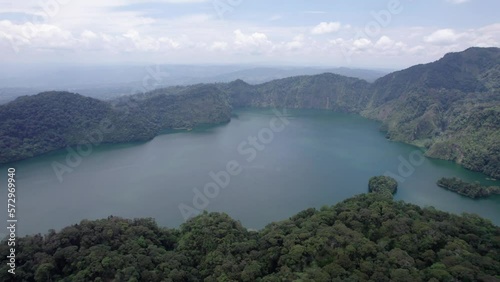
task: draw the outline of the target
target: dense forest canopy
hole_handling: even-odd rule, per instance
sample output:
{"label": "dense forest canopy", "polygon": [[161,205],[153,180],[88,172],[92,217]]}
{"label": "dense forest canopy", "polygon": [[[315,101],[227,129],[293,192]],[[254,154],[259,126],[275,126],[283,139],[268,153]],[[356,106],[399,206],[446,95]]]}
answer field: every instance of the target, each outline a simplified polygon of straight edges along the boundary
{"label": "dense forest canopy", "polygon": [[121,98],[110,103],[68,92],[45,92],[37,95],[21,97],[10,103],[0,106],[0,163],[4,163],[31,157],[65,147],[86,144],[98,145],[104,143],[118,143],[123,142],[146,141],[152,139],[163,130],[171,128],[188,128],[200,124],[229,122],[231,109],[227,102],[226,96],[213,86],[207,85],[198,85],[181,89],[172,95],[168,89],[154,91],[145,95],[139,95]]}
{"label": "dense forest canopy", "polygon": [[[188,221],[178,229],[161,228],[151,219],[139,219],[131,220],[114,217],[93,221],[86,220],[57,232],[52,230],[48,234],[28,236],[19,239],[15,280],[7,271],[7,265],[0,266],[0,281],[241,281],[500,281],[500,228],[477,216],[468,214],[460,216],[396,201],[375,192],[354,197],[331,207],[305,210],[286,220],[270,224],[258,232],[245,229],[242,225],[225,214],[215,213],[205,213]],[[8,256],[8,247],[3,241],[0,245],[0,256]]]}
{"label": "dense forest canopy", "polygon": [[497,194],[500,194],[500,187],[496,186],[484,186],[477,182],[471,183],[466,182],[457,178],[453,177],[454,178],[442,178],[437,182],[438,186],[442,187],[451,191],[455,192],[473,199],[486,197]]}
{"label": "dense forest canopy", "polygon": [[398,184],[394,178],[387,176],[378,176],[370,178],[368,186],[369,186],[369,192],[380,193],[386,193],[395,194],[397,191]]}

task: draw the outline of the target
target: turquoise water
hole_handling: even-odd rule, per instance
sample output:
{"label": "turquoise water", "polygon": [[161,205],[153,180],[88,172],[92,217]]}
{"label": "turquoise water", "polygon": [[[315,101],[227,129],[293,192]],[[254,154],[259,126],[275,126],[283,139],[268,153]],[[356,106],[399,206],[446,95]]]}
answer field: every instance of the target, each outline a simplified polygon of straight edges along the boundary
{"label": "turquoise water", "polygon": [[[498,185],[498,182],[488,181],[485,175],[469,171],[449,162],[419,157],[417,148],[405,144],[387,141],[378,129],[379,123],[356,116],[325,111],[299,110],[288,111],[285,125],[271,110],[248,109],[236,111],[231,122],[223,126],[197,128],[190,132],[177,131],[162,135],[147,143],[96,146],[90,155],[82,158],[81,164],[64,174],[60,182],[52,166],[54,162],[66,165],[67,150],[63,150],[0,167],[6,173],[8,167],[15,167],[17,171],[18,234],[46,233],[48,229],[56,229],[88,219],[104,218],[110,215],[132,218],[153,217],[162,226],[176,227],[185,221],[179,205],[188,213],[197,208],[193,203],[194,197],[199,208],[227,213],[248,228],[259,229],[272,221],[283,220],[306,208],[333,204],[355,195],[366,192],[368,179],[372,176],[388,173],[397,176],[400,183],[395,199],[457,213],[467,212],[479,214],[500,225],[500,196],[479,200],[473,200],[437,187],[436,181],[443,176],[456,176],[466,180]],[[224,188],[214,188],[215,182],[209,174],[221,172],[229,176],[230,183]],[[258,149],[252,149],[248,138],[260,134],[268,144],[259,143]],[[284,129],[280,133],[268,129],[272,120],[275,129]],[[1,200],[0,209],[6,211],[6,200]],[[195,188],[204,196],[195,197]],[[235,175],[228,175],[228,162],[232,171]],[[408,165],[398,172],[403,162]],[[203,189],[208,184],[208,195]]]}

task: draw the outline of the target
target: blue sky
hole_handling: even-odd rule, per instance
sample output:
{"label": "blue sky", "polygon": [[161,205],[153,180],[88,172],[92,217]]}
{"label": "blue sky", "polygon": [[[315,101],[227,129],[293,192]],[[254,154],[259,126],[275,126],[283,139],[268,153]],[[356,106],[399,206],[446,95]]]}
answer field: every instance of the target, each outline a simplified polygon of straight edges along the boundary
{"label": "blue sky", "polygon": [[345,0],[297,0],[283,1],[243,0],[154,0],[150,1],[128,0],[40,0],[12,1],[0,0],[0,60],[12,64],[123,64],[127,63],[198,64],[230,64],[336,66],[376,68],[401,68],[438,59],[447,52],[460,51],[472,46],[500,46],[500,1],[488,0],[381,0],[377,1]]}

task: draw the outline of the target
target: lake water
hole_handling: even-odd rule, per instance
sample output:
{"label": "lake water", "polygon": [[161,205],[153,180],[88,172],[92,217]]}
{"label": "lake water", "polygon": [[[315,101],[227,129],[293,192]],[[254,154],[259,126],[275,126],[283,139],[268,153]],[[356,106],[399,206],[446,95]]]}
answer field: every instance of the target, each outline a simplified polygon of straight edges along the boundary
{"label": "lake water", "polygon": [[[457,213],[476,213],[500,225],[500,196],[479,200],[473,200],[445,190],[435,184],[438,178],[456,176],[468,181],[480,181],[485,184],[494,185],[499,183],[487,180],[485,175],[469,171],[449,162],[418,157],[418,149],[409,145],[388,141],[378,129],[379,123],[356,116],[325,111],[289,110],[286,118],[287,124],[276,118],[272,110],[247,109],[238,110],[230,123],[214,127],[201,127],[189,132],[172,132],[161,135],[146,143],[97,146],[71,173],[64,173],[61,183],[51,165],[55,162],[66,164],[67,151],[63,150],[0,167],[5,176],[8,167],[15,167],[17,171],[18,234],[46,233],[48,229],[58,229],[85,219],[105,218],[110,215],[129,218],[152,217],[162,226],[177,227],[184,221],[180,206],[186,211],[193,211],[196,207],[193,203],[210,211],[225,212],[248,228],[259,229],[271,222],[285,219],[306,208],[333,204],[366,191],[369,177],[390,172],[398,177],[400,183],[395,199]],[[210,172],[228,175],[227,171],[228,162],[232,173],[227,187],[216,190]],[[267,144],[259,143],[257,149],[252,149],[248,137],[260,135]],[[6,211],[6,200],[1,200],[0,210]],[[2,199],[6,198],[6,189],[2,189]],[[209,198],[203,195],[206,184]],[[269,130],[271,120],[275,131]],[[399,172],[403,162],[407,165]],[[6,219],[5,211],[1,215]]]}

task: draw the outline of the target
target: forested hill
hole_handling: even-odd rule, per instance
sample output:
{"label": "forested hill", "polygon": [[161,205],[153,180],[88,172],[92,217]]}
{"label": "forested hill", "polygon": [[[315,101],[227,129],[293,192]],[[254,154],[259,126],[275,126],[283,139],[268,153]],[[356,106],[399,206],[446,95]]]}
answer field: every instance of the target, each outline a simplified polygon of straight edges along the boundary
{"label": "forested hill", "polygon": [[[104,220],[90,221],[86,220],[57,232],[51,231],[47,234],[30,236],[18,239],[16,258],[17,266],[15,279],[7,272],[8,264],[0,265],[0,281],[9,281],[240,281],[458,281],[500,281],[500,229],[488,221],[473,215],[458,216],[428,208],[397,202],[382,194],[365,194],[347,200],[332,207],[305,210],[285,221],[270,224],[258,232],[247,230],[238,222],[223,214],[204,214],[188,221],[177,230],[158,227],[152,219],[129,220],[113,217]],[[9,255],[8,245],[3,241],[0,245],[0,256],[5,257]]]}
{"label": "forested hill", "polygon": [[0,106],[0,163],[8,162],[27,158],[72,145],[87,144],[113,143],[150,140],[162,130],[170,128],[187,128],[203,123],[219,123],[229,121],[231,109],[228,103],[226,95],[214,86],[208,85],[199,85],[185,88],[176,94],[164,93],[160,90],[148,94],[129,97],[110,103],[67,92],[47,92],[32,96],[21,97],[10,103]]}
{"label": "forested hill", "polygon": [[371,97],[362,115],[382,121],[390,139],[409,143],[428,148],[427,156],[454,161],[470,169],[482,172],[500,179],[500,48],[471,48],[463,52],[447,54],[441,59],[433,63],[415,66],[405,70],[391,74],[379,79],[370,87]]}
{"label": "forested hill", "polygon": [[301,76],[278,80],[259,85],[250,85],[240,80],[218,86],[229,94],[233,106],[240,107],[247,106],[328,109],[338,111],[358,113],[366,117],[382,121],[384,130],[390,139],[404,142],[427,148],[427,156],[454,161],[470,169],[482,172],[500,179],[500,48],[471,48],[463,52],[448,54],[436,62],[416,66],[384,76],[371,84],[359,79],[344,77],[332,74],[325,74],[313,76]]}
{"label": "forested hill", "polygon": [[329,73],[312,76],[300,76],[281,79],[258,85],[250,85],[240,80],[227,84],[222,84],[218,86],[228,93],[230,97],[232,105],[236,107],[270,107],[291,108],[314,109],[326,109],[343,112],[359,112],[364,109],[367,103],[370,84],[363,80],[355,78],[351,78]]}

